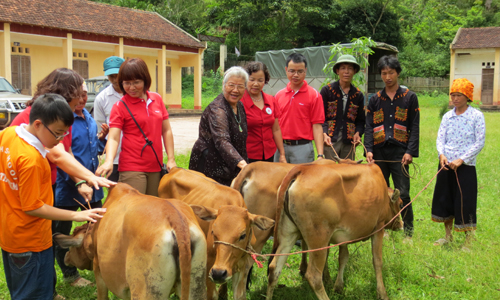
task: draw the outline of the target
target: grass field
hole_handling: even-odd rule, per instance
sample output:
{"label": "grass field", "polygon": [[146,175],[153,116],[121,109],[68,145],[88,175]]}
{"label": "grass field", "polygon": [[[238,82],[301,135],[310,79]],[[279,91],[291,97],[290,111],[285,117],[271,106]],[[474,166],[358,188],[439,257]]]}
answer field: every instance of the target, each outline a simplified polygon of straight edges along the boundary
{"label": "grass field", "polygon": [[[415,217],[415,232],[412,245],[402,243],[403,232],[390,232],[390,238],[385,240],[383,274],[388,296],[393,299],[500,299],[500,243],[498,238],[500,234],[499,201],[500,187],[497,170],[499,165],[496,154],[500,145],[500,113],[485,112],[486,124],[486,145],[478,157],[477,168],[479,182],[477,239],[470,248],[470,253],[461,250],[464,240],[464,234],[455,233],[455,241],[448,247],[433,247],[433,241],[445,236],[443,225],[431,221],[430,215],[434,181],[415,201],[413,205]],[[412,200],[436,174],[438,164],[435,143],[440,121],[439,112],[442,103],[447,102],[447,95],[434,98],[420,96],[421,118],[420,157],[414,160],[421,167],[417,177],[411,181]],[[326,288],[330,299],[376,299],[376,284],[372,261],[370,241],[349,245],[350,259],[345,272],[345,295],[334,294],[331,286]],[[280,287],[275,290],[273,299],[317,299],[307,283],[298,273],[299,256],[295,255],[288,258],[288,266],[284,268],[279,280]],[[58,292],[69,299],[96,299],[94,287],[80,289],[74,288],[63,282],[57,266],[60,281],[57,288]],[[266,266],[262,269],[254,268],[253,283],[247,299],[264,299],[267,287]],[[334,279],[337,273],[337,250],[332,248],[327,264]],[[0,269],[0,299],[9,299],[2,266]],[[176,157],[178,165],[187,168],[190,155],[180,155]],[[87,279],[94,280],[92,272],[82,270],[81,274]],[[362,158],[362,150],[358,146],[356,158]],[[269,241],[263,252],[270,252],[271,245]],[[301,250],[294,246],[293,252]]]}

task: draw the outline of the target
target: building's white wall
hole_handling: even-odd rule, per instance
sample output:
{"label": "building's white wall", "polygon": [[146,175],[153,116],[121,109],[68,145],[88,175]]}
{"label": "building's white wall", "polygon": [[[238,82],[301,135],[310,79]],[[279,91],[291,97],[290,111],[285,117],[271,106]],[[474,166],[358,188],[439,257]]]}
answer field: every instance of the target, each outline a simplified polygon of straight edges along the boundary
{"label": "building's white wall", "polygon": [[[474,100],[478,100],[481,99],[481,90],[482,70],[486,68],[488,62],[492,68],[496,68],[496,70],[500,70],[500,66],[493,66],[495,59],[495,51],[492,47],[492,49],[461,49],[456,51],[457,55],[457,58],[455,63],[454,78],[466,78],[474,84]],[[469,53],[471,55],[462,55],[465,53]],[[484,62],[485,66],[482,66]]]}

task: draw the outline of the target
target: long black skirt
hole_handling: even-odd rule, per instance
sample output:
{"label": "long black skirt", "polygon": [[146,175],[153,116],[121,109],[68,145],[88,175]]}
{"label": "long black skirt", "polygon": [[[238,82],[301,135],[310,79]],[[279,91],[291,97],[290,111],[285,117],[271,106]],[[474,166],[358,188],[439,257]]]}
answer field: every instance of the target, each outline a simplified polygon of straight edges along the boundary
{"label": "long black skirt", "polygon": [[452,170],[443,170],[438,174],[435,187],[432,205],[432,220],[436,222],[444,222],[451,219],[455,219],[454,226],[455,231],[470,231],[476,229],[477,216],[476,215],[478,186],[477,185],[477,176],[475,166],[461,165],[456,172]]}

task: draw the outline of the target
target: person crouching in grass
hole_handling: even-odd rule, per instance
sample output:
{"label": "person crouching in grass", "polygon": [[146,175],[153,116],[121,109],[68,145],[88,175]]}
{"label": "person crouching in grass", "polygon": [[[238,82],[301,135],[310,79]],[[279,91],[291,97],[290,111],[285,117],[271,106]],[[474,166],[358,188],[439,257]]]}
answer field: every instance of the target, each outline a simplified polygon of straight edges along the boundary
{"label": "person crouching in grass", "polygon": [[101,208],[77,212],[53,208],[53,197],[51,181],[51,171],[46,157],[47,149],[53,148],[68,134],[68,130],[74,120],[72,110],[65,99],[61,96],[56,94],[46,94],[40,96],[33,104],[29,119],[29,125],[13,126],[0,132],[0,246],[2,250],[3,265],[8,288],[12,299],[52,299],[53,295],[54,261],[52,245],[52,239],[51,220],[75,221],[80,222],[86,221],[95,222],[102,217],[106,210]]}

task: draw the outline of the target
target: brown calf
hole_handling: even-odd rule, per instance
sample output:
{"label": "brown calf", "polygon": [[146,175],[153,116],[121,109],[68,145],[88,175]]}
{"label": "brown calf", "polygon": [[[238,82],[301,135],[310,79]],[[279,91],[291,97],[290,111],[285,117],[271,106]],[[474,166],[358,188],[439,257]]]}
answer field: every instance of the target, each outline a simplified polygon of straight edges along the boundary
{"label": "brown calf", "polygon": [[160,182],[159,193],[160,197],[179,199],[190,205],[199,217],[199,223],[207,239],[207,268],[208,272],[207,285],[207,291],[208,299],[218,299],[215,283],[224,283],[232,279],[234,300],[246,299],[246,282],[248,272],[253,262],[247,253],[227,245],[214,243],[214,241],[221,241],[236,245],[244,249],[248,248],[255,239],[253,232],[254,226],[264,231],[274,227],[274,221],[266,217],[249,213],[240,193],[229,187],[220,184],[198,172],[175,167],[170,173],[164,176]]}
{"label": "brown calf", "polygon": [[100,221],[88,229],[86,224],[75,229],[73,236],[57,235],[53,238],[62,246],[70,248],[65,258],[65,263],[81,269],[93,269],[96,280],[98,300],[108,299],[108,289],[121,299],[167,299],[173,291],[183,300],[191,300],[206,299],[206,287],[204,283],[206,263],[206,242],[192,209],[183,202],[172,199],[167,200],[141,194],[127,184],[118,183],[110,192],[104,206],[108,211]]}

